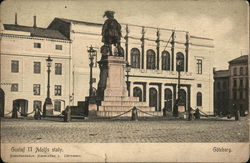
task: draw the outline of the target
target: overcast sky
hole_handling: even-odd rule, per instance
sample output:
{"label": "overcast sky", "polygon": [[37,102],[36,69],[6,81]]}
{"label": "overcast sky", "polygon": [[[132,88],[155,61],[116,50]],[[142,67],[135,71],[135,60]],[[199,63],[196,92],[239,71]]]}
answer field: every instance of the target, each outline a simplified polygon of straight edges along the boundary
{"label": "overcast sky", "polygon": [[15,12],[18,14],[18,24],[22,25],[33,26],[33,15],[37,15],[37,25],[40,27],[47,27],[50,22],[56,17],[102,23],[106,20],[102,17],[105,10],[112,10],[116,12],[115,17],[119,22],[142,25],[148,25],[158,27],[185,30],[189,31],[191,35],[213,38],[214,40],[215,49],[214,64],[217,69],[228,69],[228,61],[242,55],[249,55],[249,37],[248,18],[249,20],[248,6],[247,2],[242,0],[208,0],[153,0],[90,0],[69,0],[65,1],[61,0],[8,0],[1,4],[1,23],[6,24],[13,24]]}

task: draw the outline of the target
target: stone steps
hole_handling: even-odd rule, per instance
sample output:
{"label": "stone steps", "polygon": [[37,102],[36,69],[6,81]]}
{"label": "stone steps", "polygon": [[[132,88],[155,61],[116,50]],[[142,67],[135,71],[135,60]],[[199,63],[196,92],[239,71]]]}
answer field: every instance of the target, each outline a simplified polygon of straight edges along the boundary
{"label": "stone steps", "polygon": [[[120,115],[122,116],[120,117],[131,117],[131,113],[132,115],[131,111],[125,114],[121,115],[123,113],[125,112],[122,111],[97,111],[97,116],[100,117],[112,117]],[[148,114],[138,111],[138,117],[152,117],[152,115],[154,116],[158,116],[162,117],[162,112],[158,112],[152,111],[146,112],[150,114]]]}
{"label": "stone steps", "polygon": [[[118,111],[125,112],[131,109],[132,109],[133,106],[99,106],[99,111],[114,111],[114,112]],[[144,106],[137,106],[137,108],[141,110],[146,112],[149,111],[154,111],[155,108],[154,107]]]}

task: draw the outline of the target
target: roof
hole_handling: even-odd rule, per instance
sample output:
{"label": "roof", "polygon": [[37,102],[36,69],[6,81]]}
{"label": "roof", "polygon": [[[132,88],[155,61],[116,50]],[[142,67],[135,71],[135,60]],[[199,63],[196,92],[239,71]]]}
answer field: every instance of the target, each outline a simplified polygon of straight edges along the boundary
{"label": "roof", "polygon": [[51,29],[36,27],[24,26],[12,24],[4,24],[4,29],[7,30],[17,31],[30,32],[32,37],[38,37],[49,38],[56,39],[69,40],[69,39],[59,32],[59,31]]}
{"label": "roof", "polygon": [[58,18],[57,17],[54,19],[60,19],[60,20],[68,23],[72,23],[70,22],[77,24],[81,24],[95,26],[101,26],[104,24],[98,23],[88,22],[84,21],[72,20],[72,19]]}
{"label": "roof", "polygon": [[217,70],[219,71],[215,71],[214,74],[214,78],[222,78],[229,77],[229,70]]}
{"label": "roof", "polygon": [[245,55],[241,56],[230,61],[229,60],[229,64],[233,64],[242,63],[247,63],[248,61],[248,55]]}

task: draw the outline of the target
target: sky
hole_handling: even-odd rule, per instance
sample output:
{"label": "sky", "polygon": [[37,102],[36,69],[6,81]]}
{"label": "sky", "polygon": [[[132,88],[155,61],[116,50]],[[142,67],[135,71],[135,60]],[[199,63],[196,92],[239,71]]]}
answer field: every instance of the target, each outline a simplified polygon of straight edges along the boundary
{"label": "sky", "polygon": [[242,55],[249,55],[249,15],[248,2],[241,0],[91,0],[35,0],[6,0],[1,5],[0,11],[1,19],[1,24],[14,24],[14,16],[16,12],[18,16],[18,24],[21,25],[33,26],[33,16],[37,15],[37,26],[42,27],[47,27],[52,20],[56,17],[72,19],[76,20],[103,23],[105,19],[102,17],[104,12],[107,10],[112,10],[116,12],[115,17],[120,23],[136,24],[140,25],[183,30],[189,31],[191,35],[211,38],[214,39],[214,65],[217,70],[228,68],[228,61],[233,59]]}

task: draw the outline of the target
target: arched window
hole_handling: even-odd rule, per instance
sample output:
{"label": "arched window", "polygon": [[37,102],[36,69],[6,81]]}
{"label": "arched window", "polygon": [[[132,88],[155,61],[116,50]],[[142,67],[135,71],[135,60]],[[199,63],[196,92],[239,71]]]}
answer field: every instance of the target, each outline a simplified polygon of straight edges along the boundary
{"label": "arched window", "polygon": [[202,94],[203,93],[199,92],[197,94],[197,106],[202,106]]}
{"label": "arched window", "polygon": [[135,97],[139,97],[139,100],[141,103],[142,99],[142,92],[141,88],[137,87],[134,87],[133,90],[133,96]]}
{"label": "arched window", "polygon": [[165,51],[163,51],[162,54],[162,70],[170,70],[170,56],[169,52]]}
{"label": "arched window", "polygon": [[155,69],[155,52],[151,49],[149,50],[147,50],[147,69]]}
{"label": "arched window", "polygon": [[181,71],[184,71],[184,57],[183,53],[179,52],[176,54],[176,70],[179,71],[177,70]]}
{"label": "arched window", "polygon": [[172,93],[171,89],[167,88],[164,90],[165,97],[164,95],[165,99],[165,103],[164,101],[165,107],[168,111],[172,111],[172,103],[173,99],[172,98]]}
{"label": "arched window", "polygon": [[131,51],[131,67],[134,68],[140,68],[140,51],[136,48],[132,48]]}

